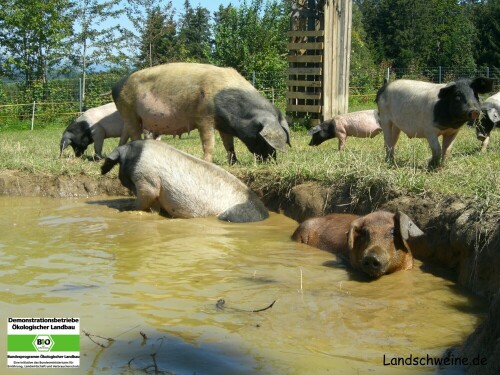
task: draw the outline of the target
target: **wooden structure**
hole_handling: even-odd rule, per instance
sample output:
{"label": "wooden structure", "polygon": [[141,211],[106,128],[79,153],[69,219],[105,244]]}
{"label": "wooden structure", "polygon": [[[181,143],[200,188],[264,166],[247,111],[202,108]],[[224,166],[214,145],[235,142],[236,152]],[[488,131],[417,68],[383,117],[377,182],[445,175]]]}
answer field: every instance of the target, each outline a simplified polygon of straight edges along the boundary
{"label": "wooden structure", "polygon": [[309,121],[312,126],[335,115],[348,112],[348,97],[352,10],[352,0],[293,0],[290,27],[288,34],[289,40],[287,94],[287,118],[289,122],[300,121]]}

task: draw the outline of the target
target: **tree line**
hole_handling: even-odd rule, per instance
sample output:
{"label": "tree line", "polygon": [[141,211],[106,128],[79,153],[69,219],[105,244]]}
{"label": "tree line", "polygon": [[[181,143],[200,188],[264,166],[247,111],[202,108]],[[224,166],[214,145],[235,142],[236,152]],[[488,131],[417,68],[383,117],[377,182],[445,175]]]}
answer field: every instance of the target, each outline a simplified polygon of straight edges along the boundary
{"label": "tree line", "polygon": [[354,0],[356,16],[353,16],[354,22],[362,22],[355,26],[356,32],[362,32],[359,43],[365,43],[373,62],[378,63],[385,62],[399,68],[430,66],[461,67],[484,66],[500,67],[500,0]]}
{"label": "tree line", "polygon": [[[49,77],[72,76],[84,76],[89,72],[104,70],[117,74],[126,74],[134,70],[167,62],[182,61],[213,63],[222,66],[231,66],[242,72],[257,72],[274,74],[286,81],[287,32],[289,28],[292,2],[300,0],[242,0],[237,4],[222,5],[212,14],[202,5],[192,6],[189,0],[185,0],[182,10],[175,9],[171,1],[153,0],[15,0],[4,0],[0,12],[0,76],[27,81],[47,81]],[[500,0],[353,0],[351,71],[359,73],[358,81],[369,80],[373,71],[381,67],[414,68],[429,66],[463,67],[486,66],[500,68]],[[116,21],[126,16],[132,26],[128,28]],[[308,4],[319,6],[325,1],[309,0]]]}

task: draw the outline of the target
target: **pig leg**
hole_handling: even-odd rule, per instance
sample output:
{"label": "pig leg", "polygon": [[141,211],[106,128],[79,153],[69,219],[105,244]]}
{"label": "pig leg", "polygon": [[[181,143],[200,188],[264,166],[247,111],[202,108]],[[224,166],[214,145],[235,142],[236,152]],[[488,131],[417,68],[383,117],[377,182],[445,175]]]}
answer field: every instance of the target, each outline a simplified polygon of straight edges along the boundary
{"label": "pig leg", "polygon": [[384,136],[384,143],[386,151],[386,161],[392,163],[394,162],[394,149],[399,137],[400,133],[400,129],[396,127],[391,123],[383,128]]}
{"label": "pig leg", "polygon": [[481,152],[486,152],[489,142],[490,137],[488,136],[486,136],[484,140],[482,142],[481,148]]}
{"label": "pig leg", "polygon": [[339,141],[338,146],[339,151],[343,151],[345,146],[346,136],[347,135],[343,132],[337,132],[336,135],[337,136]]}
{"label": "pig leg", "polygon": [[93,134],[92,134],[94,142],[94,149],[95,151],[94,160],[98,160],[102,159],[102,152],[105,135],[105,133],[104,129],[100,126],[96,125],[94,128]]}
{"label": "pig leg", "polygon": [[232,165],[238,162],[235,152],[234,147],[234,137],[231,135],[219,131],[224,146],[227,152],[228,164]]}
{"label": "pig leg", "polygon": [[136,206],[137,210],[146,211],[150,210],[157,199],[157,193],[158,189],[156,189],[148,183],[140,183],[136,185],[137,196],[136,201]]}
{"label": "pig leg", "polygon": [[199,131],[203,149],[204,153],[204,160],[208,162],[212,162],[212,158],[215,141],[214,126],[213,121],[204,121],[204,123],[197,127]]}
{"label": "pig leg", "polygon": [[382,130],[383,129],[379,128],[375,130],[370,133],[369,137],[372,138],[379,134]]}
{"label": "pig leg", "polygon": [[[427,136],[427,139],[432,153],[432,157],[428,164],[428,168],[430,169],[434,169],[438,167],[440,163],[441,159],[441,146],[440,146],[438,137],[436,134],[432,134]],[[443,139],[443,145],[444,143],[444,137]]]}
{"label": "pig leg", "polygon": [[444,163],[449,156],[453,144],[458,132],[457,132],[453,134],[451,134],[443,135],[442,148],[442,163]]}
{"label": "pig leg", "polygon": [[124,127],[120,139],[119,146],[126,144],[128,139],[131,138],[132,141],[141,139],[142,129],[141,120],[135,115],[126,115],[121,117],[124,118]]}

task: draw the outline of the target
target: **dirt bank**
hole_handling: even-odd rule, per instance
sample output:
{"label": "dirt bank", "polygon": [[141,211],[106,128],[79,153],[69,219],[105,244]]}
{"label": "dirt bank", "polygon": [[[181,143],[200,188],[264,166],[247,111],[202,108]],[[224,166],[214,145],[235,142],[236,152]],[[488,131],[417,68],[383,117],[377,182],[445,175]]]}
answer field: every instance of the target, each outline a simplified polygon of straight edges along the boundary
{"label": "dirt bank", "polygon": [[118,179],[94,177],[86,175],[60,175],[34,174],[16,171],[0,171],[0,195],[25,196],[40,196],[65,198],[74,197],[86,197],[107,195],[111,196],[124,195],[129,195],[129,191],[121,185]]}
{"label": "dirt bank", "polygon": [[[456,350],[458,356],[473,358],[479,356],[486,359],[488,366],[468,366],[467,371],[472,374],[495,374],[499,372],[500,354],[500,229],[499,225],[500,215],[498,208],[479,207],[474,201],[454,196],[428,196],[424,197],[406,196],[374,186],[366,194],[354,185],[323,186],[315,182],[307,182],[279,191],[266,188],[264,184],[256,182],[253,178],[239,176],[259,194],[270,209],[284,214],[300,222],[308,218],[332,212],[352,212],[364,214],[376,209],[401,210],[408,214],[427,235],[427,242],[420,247],[414,250],[414,255],[426,263],[432,263],[453,270],[458,284],[492,300],[489,316],[468,339],[462,348]],[[0,195],[10,195],[64,197],[118,196],[129,195],[129,191],[121,185],[117,178],[99,176],[95,177],[84,175],[60,176],[37,174],[15,171],[0,171]]]}

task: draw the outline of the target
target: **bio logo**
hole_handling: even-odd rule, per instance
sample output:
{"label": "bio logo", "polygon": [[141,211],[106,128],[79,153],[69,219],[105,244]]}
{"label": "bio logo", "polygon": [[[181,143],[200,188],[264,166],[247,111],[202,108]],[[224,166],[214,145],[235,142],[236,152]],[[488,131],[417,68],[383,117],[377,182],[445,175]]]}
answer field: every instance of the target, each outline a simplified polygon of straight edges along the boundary
{"label": "bio logo", "polygon": [[46,335],[37,335],[33,341],[33,345],[38,352],[47,352],[51,350],[54,344],[54,342],[51,337],[52,336]]}

